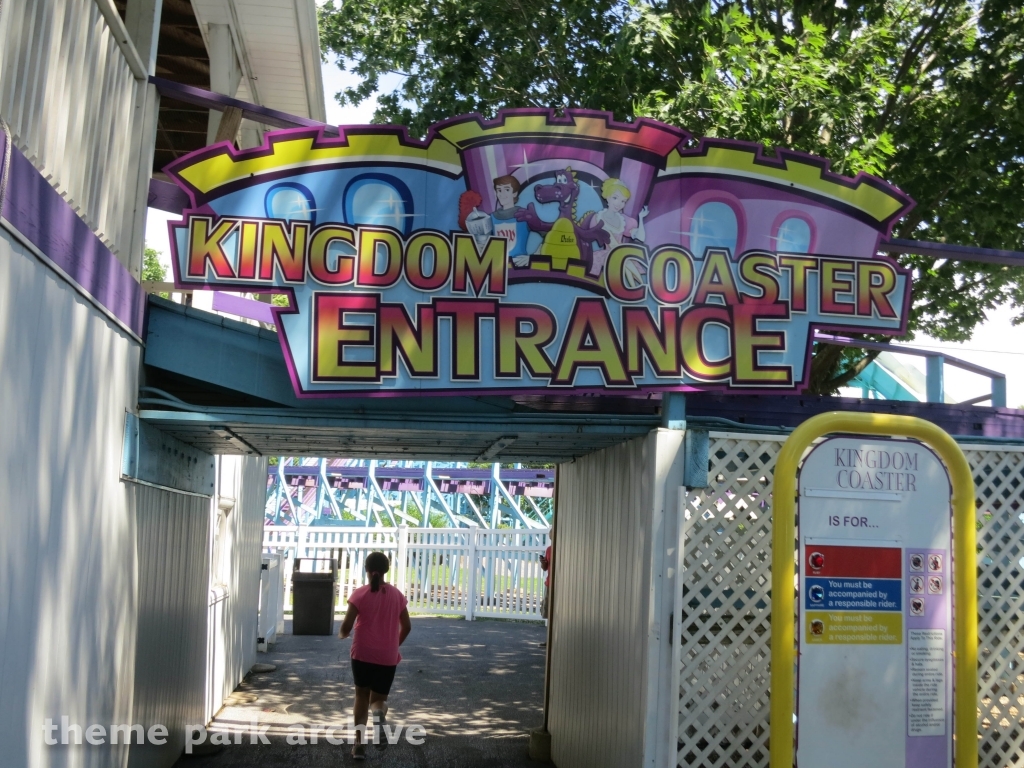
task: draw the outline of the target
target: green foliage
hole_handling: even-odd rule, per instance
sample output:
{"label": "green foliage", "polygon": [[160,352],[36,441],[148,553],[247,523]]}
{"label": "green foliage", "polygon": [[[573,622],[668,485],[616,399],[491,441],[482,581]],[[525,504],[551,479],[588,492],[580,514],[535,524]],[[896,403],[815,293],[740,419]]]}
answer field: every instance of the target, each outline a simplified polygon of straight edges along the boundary
{"label": "green foliage", "polygon": [[166,272],[166,268],[160,263],[159,258],[160,252],[153,248],[147,246],[144,250],[144,256],[141,280],[146,281],[161,282],[165,280]]}
{"label": "green foliage", "polygon": [[[447,515],[442,511],[432,511],[430,518],[430,527],[441,528],[450,526],[451,523]],[[418,518],[421,516],[417,515],[415,516]]]}
{"label": "green foliage", "polygon": [[[1024,13],[1018,0],[764,0],[692,2],[681,0],[514,0],[502,3],[462,0],[347,0],[339,7],[330,1],[319,10],[323,50],[349,62],[362,83],[337,95],[341,103],[359,103],[375,93],[383,76],[399,72],[405,79],[395,91],[381,95],[374,121],[406,124],[421,136],[431,122],[473,110],[492,117],[503,106],[582,107],[612,111],[620,120],[650,115],[702,135],[737,138],[810,152],[830,159],[834,169],[845,174],[868,172],[883,176],[914,197],[918,205],[893,233],[898,237],[1024,250],[1024,30]],[[1005,302],[1024,307],[1024,271],[1016,268],[943,262],[926,257],[902,256],[898,260],[914,270],[914,304],[909,329],[952,341],[966,340],[988,310]],[[857,352],[829,353],[822,344],[816,362],[814,392],[833,392],[865,358]]]}
{"label": "green foliage", "polygon": [[[166,269],[159,261],[160,252],[153,248],[146,246],[144,249],[144,257],[141,278],[142,281],[162,282],[166,279]],[[168,298],[169,295],[166,291],[159,294],[162,298]]]}

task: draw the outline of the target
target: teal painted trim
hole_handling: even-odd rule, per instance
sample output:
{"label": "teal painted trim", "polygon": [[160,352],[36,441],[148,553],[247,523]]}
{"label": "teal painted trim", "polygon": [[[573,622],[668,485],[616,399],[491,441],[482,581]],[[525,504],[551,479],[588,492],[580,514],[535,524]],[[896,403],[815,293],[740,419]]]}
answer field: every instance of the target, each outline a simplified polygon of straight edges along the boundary
{"label": "teal painted trim", "polygon": [[123,444],[122,467],[122,479],[198,495],[211,496],[214,492],[216,471],[213,456],[162,432],[133,414],[127,411]]}
{"label": "teal painted trim", "polygon": [[942,403],[945,401],[944,381],[944,365],[945,359],[941,356],[931,356],[926,359],[926,374],[927,402]]}
{"label": "teal painted trim", "polygon": [[662,395],[661,418],[661,426],[666,429],[683,430],[686,428],[686,397],[684,393],[676,392],[666,392]]}
{"label": "teal painted trim", "polygon": [[[418,396],[378,398],[350,397],[331,399],[297,398],[293,389],[277,333],[212,313],[177,304],[156,296],[150,296],[144,361],[145,365],[263,401],[268,407],[281,406],[303,411],[336,412],[417,412],[425,407],[423,398]],[[465,396],[432,397],[429,406],[431,411],[447,413],[449,417],[509,413],[517,406],[509,397],[477,396],[470,392]]]}

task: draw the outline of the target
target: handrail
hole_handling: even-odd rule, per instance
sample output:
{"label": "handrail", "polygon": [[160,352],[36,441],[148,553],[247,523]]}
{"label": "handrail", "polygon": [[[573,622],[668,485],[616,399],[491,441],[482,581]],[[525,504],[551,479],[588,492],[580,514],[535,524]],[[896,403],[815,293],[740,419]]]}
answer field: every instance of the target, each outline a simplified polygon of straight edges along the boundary
{"label": "handrail", "polygon": [[906,354],[914,356],[925,357],[927,361],[926,377],[928,402],[944,402],[944,390],[942,378],[942,368],[947,363],[957,368],[988,377],[991,381],[991,393],[964,401],[958,404],[973,404],[990,400],[993,407],[1006,407],[1006,376],[1002,373],[958,358],[952,357],[939,350],[928,350],[907,346],[895,346],[889,343],[855,339],[817,332],[813,336],[814,341],[828,344],[889,352],[895,354]]}
{"label": "handrail", "polygon": [[908,346],[897,346],[890,343],[861,340],[821,333],[816,333],[813,340],[838,346],[845,346],[862,348],[923,357],[940,357],[955,367],[990,377],[997,377],[1006,378],[1003,373],[974,364],[959,358],[952,357],[939,350],[929,350],[921,348]]}
{"label": "handrail", "polygon": [[112,0],[93,0],[105,19],[117,44],[120,49],[135,80],[140,81],[147,80],[149,73],[132,41],[122,20]]}

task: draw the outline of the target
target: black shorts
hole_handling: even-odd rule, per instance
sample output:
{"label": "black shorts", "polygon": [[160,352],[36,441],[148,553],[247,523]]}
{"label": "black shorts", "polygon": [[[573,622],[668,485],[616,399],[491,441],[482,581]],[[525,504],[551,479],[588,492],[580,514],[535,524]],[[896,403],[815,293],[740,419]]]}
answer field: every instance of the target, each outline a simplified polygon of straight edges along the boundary
{"label": "black shorts", "polygon": [[352,658],[351,665],[355,685],[360,688],[369,688],[372,692],[382,695],[387,696],[393,683],[397,667],[376,664],[362,661]]}

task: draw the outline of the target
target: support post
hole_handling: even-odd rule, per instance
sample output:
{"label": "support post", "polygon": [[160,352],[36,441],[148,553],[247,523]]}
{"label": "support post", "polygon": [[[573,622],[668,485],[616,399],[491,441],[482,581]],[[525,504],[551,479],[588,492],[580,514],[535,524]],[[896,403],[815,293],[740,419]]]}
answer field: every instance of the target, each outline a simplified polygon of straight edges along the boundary
{"label": "support post", "polygon": [[470,528],[467,532],[467,583],[466,616],[466,621],[473,621],[475,610],[478,580],[476,562],[476,540],[477,530]]}
{"label": "support post", "polygon": [[661,426],[666,429],[681,430],[686,430],[686,399],[684,393],[676,392],[665,392],[662,396],[661,419]]}
{"label": "support post", "polygon": [[379,527],[383,527],[383,523],[380,516],[374,508],[373,500],[375,493],[380,496],[383,508],[388,511],[388,506],[382,492],[379,488],[375,475],[376,460],[370,460],[368,467],[368,478],[370,485],[367,496],[367,512],[368,516],[372,513],[374,519]]}
{"label": "support post", "polygon": [[[242,74],[232,37],[230,24],[209,24],[208,29],[210,68],[210,87],[212,91],[231,97],[236,95],[241,79]],[[218,141],[228,140],[234,142],[237,136],[241,121],[241,111],[236,109],[237,114],[223,114],[216,110],[210,110],[207,133],[207,144],[212,144]],[[225,127],[225,131],[220,131],[222,121],[226,121],[230,124]]]}
{"label": "support post", "polygon": [[487,524],[480,511],[480,510],[472,499],[470,495],[466,494],[463,498],[472,510],[482,528],[486,528]]}
{"label": "support post", "polygon": [[997,408],[1005,408],[1007,403],[1006,384],[1006,380],[1005,376],[994,377],[992,379],[992,386],[991,391],[992,395],[991,402],[992,407]]}
{"label": "support post", "polygon": [[531,521],[523,515],[522,511],[518,504],[505,487],[500,478],[500,465],[495,463],[492,468],[492,482],[499,493],[503,496],[518,520],[528,529],[541,527],[541,524],[531,524]]}
{"label": "support post", "polygon": [[326,460],[322,460],[321,465],[321,481],[328,500],[333,512],[339,521],[343,519],[342,509],[334,495],[334,489],[330,486]]}
{"label": "support post", "polygon": [[395,586],[404,594],[406,588],[407,574],[406,564],[408,540],[408,526],[404,524],[398,526],[397,547],[395,567],[398,569],[395,575]]}
{"label": "support post", "polygon": [[709,452],[709,432],[705,430],[688,429],[685,434],[684,441],[684,468],[683,485],[687,488],[708,488]]}
{"label": "support post", "polygon": [[[160,98],[155,86],[137,79],[130,145],[129,177],[125,180],[132,193],[127,197],[122,239],[128,249],[121,254],[121,260],[136,279],[141,280],[150,180],[152,175]],[[128,0],[125,11],[125,28],[149,75],[154,75],[162,9],[162,0]]]}
{"label": "support post", "polygon": [[432,462],[427,462],[425,470],[425,488],[428,500],[428,505],[432,494],[436,496],[441,505],[443,510],[451,522],[453,526],[458,526],[459,522],[452,510],[436,485],[432,475]]}
{"label": "support post", "polygon": [[301,525],[301,520],[298,509],[293,501],[291,493],[287,484],[284,469],[284,463],[283,460],[278,463],[278,478],[280,486],[285,496],[288,506],[290,509],[294,520],[297,525]]}
{"label": "support post", "polygon": [[[491,513],[490,528],[497,529],[499,524],[500,510],[500,494],[496,484],[492,482],[491,495]],[[492,467],[492,475],[497,477],[499,464],[494,463]]]}
{"label": "support post", "polygon": [[934,403],[944,403],[944,357],[940,355],[935,355],[926,357],[926,394],[927,402]]}

